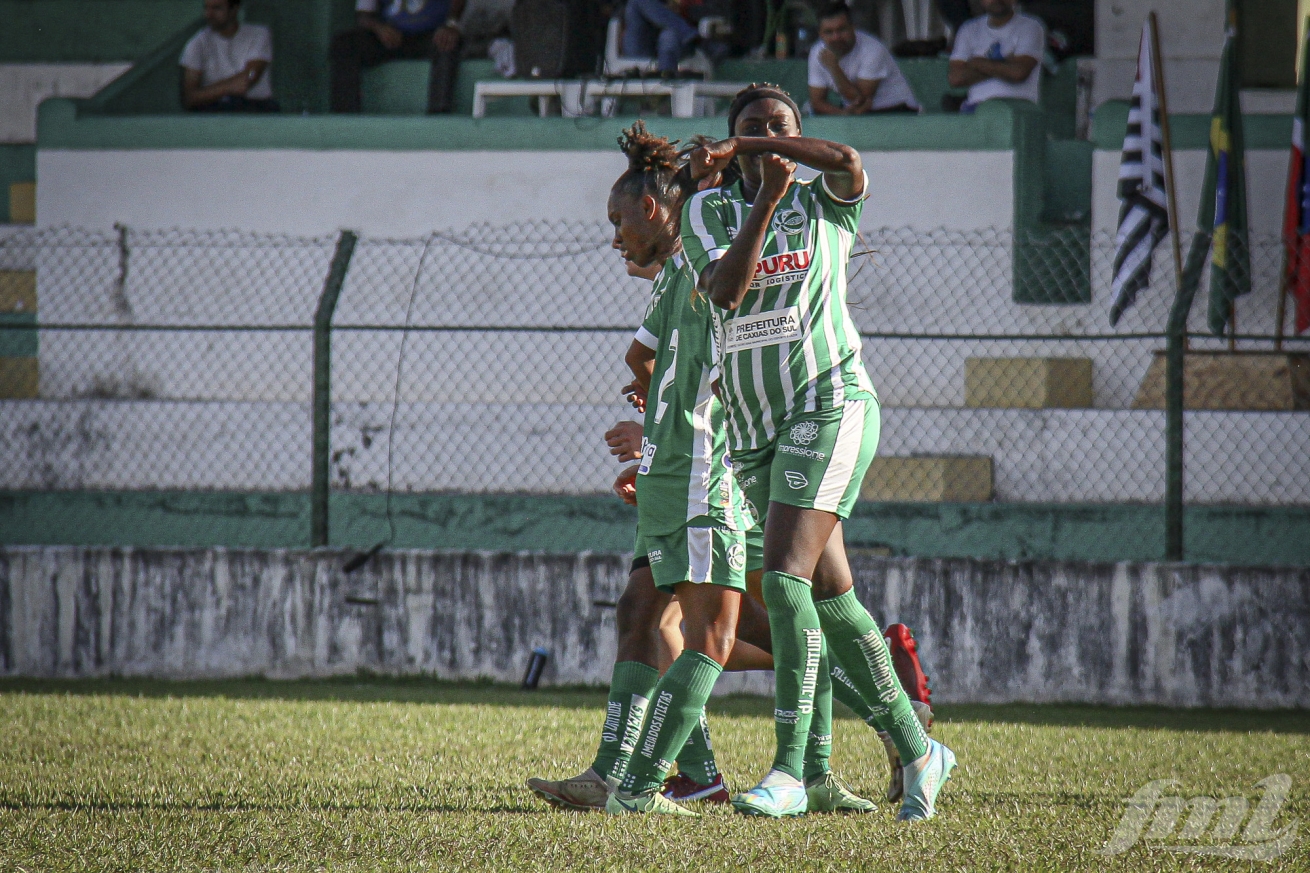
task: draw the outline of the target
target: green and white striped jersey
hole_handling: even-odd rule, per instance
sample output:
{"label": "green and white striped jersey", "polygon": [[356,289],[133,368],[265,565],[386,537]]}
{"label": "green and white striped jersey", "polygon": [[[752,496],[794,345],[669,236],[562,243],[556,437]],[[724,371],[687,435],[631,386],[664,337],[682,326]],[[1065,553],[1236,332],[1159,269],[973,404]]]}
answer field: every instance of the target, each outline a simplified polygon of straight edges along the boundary
{"label": "green and white striped jersey", "polygon": [[642,455],[637,478],[638,524],[644,536],[671,534],[694,519],[704,517],[731,530],[747,530],[754,522],[745,511],[741,492],[730,472],[723,423],[723,407],[712,391],[717,353],[710,300],[698,294],[693,299],[694,281],[684,256],[679,253],[668,259],[651,292],[654,302],[635,339],[656,352],[644,421]]}
{"label": "green and white striped jersey", "polygon": [[[847,399],[876,394],[861,360],[861,340],[848,312],[846,270],[864,201],[845,202],[834,197],[821,178],[792,184],[773,213],[750,287],[736,312],[713,307],[720,349],[721,389],[726,407],[729,450],[735,452],[767,446],[789,416],[840,406]],[[743,197],[740,181],[732,186],[700,192],[687,202],[682,221],[682,244],[696,276],[727,251],[752,207]]]}

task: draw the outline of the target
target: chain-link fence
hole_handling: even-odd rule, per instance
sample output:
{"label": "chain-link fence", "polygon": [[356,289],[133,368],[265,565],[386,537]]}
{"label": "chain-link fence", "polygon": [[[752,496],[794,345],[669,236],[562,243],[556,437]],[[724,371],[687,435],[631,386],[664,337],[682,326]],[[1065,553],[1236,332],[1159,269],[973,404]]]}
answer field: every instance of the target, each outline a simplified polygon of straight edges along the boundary
{"label": "chain-link fence", "polygon": [[[330,278],[338,238],[181,231],[20,230],[0,237],[0,434],[4,442],[0,489],[171,489],[304,491],[314,482],[315,315],[339,291],[319,365],[328,441],[326,480],[337,492],[591,494],[606,491],[617,469],[600,435],[628,412],[618,392],[626,380],[622,358],[649,293],[647,283],[627,277],[603,223],[537,222],[436,233],[421,239],[359,238],[338,288]],[[921,502],[1160,503],[1165,497],[1164,332],[1175,285],[1167,245],[1157,252],[1152,284],[1113,330],[1108,323],[1113,239],[1075,229],[1035,233],[886,229],[862,232],[850,270],[849,300],[864,339],[864,357],[883,404],[882,445],[864,488],[867,500]],[[1205,332],[1205,285],[1191,314],[1185,425],[1186,501],[1197,504],[1310,505],[1310,342],[1292,337],[1272,356],[1281,249],[1273,238],[1252,245],[1253,292],[1237,303],[1237,355]]]}

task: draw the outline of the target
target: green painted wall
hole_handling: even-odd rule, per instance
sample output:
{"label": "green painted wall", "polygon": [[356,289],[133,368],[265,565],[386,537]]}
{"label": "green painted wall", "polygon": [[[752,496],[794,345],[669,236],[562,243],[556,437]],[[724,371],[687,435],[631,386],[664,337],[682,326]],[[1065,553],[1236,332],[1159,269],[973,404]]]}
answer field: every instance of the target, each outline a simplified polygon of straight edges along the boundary
{"label": "green painted wall", "polygon": [[[402,116],[396,117],[326,115],[218,116],[169,114],[127,117],[96,112],[92,101],[53,99],[42,102],[38,115],[38,149],[252,149],[485,150],[613,150],[615,138],[634,118],[494,118]],[[1004,151],[1014,147],[1016,108],[1001,101],[983,105],[974,116],[946,116],[811,119],[806,124],[806,133],[847,143],[861,150],[914,151]],[[676,139],[706,131],[705,119],[660,119],[660,131]],[[112,95],[113,101],[129,99],[124,95]],[[1040,159],[1034,166],[1041,173]]]}
{"label": "green painted wall", "polygon": [[[884,549],[905,556],[1108,561],[1159,560],[1163,538],[1163,510],[1156,506],[1047,504],[860,504],[844,527],[850,548]],[[0,544],[71,544],[75,545],[305,547],[309,537],[308,493],[110,492],[0,492]],[[565,552],[630,550],[636,513],[609,496],[557,497],[541,496],[397,495],[393,502],[397,547]],[[1194,507],[1187,508],[1187,560],[1201,562],[1310,565],[1310,507]],[[333,545],[365,548],[388,538],[385,496],[333,493],[330,538]]]}
{"label": "green painted wall", "polygon": [[54,63],[135,61],[145,56],[184,24],[200,16],[201,0],[0,0],[0,63]]}

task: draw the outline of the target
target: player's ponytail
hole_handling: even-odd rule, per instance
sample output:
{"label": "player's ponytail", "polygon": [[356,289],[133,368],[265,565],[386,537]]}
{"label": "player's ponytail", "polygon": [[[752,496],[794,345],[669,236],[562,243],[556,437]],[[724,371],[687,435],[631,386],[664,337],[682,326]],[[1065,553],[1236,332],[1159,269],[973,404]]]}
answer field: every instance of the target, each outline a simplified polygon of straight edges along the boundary
{"label": "player's ponytail", "polygon": [[655,135],[648,131],[643,121],[638,120],[618,138],[618,145],[628,159],[628,168],[614,185],[614,190],[632,196],[649,195],[676,213],[680,211],[683,203],[695,189],[686,162],[686,152],[677,150],[678,141]]}

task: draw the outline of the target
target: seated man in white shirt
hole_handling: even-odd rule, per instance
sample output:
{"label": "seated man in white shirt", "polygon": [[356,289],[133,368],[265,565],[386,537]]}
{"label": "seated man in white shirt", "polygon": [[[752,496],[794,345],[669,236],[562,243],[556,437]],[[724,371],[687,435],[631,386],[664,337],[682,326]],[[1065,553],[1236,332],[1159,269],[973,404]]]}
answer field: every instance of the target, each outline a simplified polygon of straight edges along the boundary
{"label": "seated man in white shirt", "polygon": [[[904,76],[884,44],[870,34],[855,30],[848,7],[844,2],[835,2],[824,8],[819,17],[819,41],[811,50],[808,61],[808,80],[811,110],[817,115],[851,115],[898,112],[917,113],[920,108]],[[829,101],[829,91],[839,94],[840,106]]]}
{"label": "seated man in white shirt", "polygon": [[179,61],[182,71],[182,103],[186,109],[202,111],[275,112],[278,108],[271,89],[269,70],[272,58],[271,36],[267,26],[240,23],[239,14],[240,0],[204,0],[203,9],[207,25],[186,44]]}
{"label": "seated man in white shirt", "polygon": [[983,0],[984,15],[965,22],[956,35],[948,70],[948,82],[953,87],[969,87],[968,97],[959,110],[968,114],[984,101],[997,98],[1017,98],[1040,102],[1040,61],[1045,49],[1045,31],[1041,20],[1015,12],[1016,0]]}

